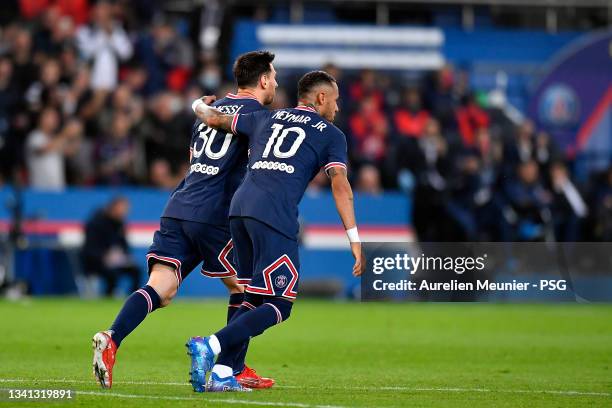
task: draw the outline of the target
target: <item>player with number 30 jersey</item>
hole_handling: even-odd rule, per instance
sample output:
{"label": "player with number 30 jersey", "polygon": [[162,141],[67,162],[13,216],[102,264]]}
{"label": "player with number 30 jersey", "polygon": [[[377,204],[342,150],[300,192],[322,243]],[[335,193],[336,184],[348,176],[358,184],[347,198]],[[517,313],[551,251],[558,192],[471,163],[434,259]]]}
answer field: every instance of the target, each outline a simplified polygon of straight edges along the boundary
{"label": "player with number 30 jersey", "polygon": [[[228,212],[231,199],[245,173],[248,144],[244,138],[209,127],[200,121],[195,122],[190,143],[190,167],[184,179],[171,195],[161,218],[159,230],[155,232],[147,257],[149,276],[147,284],[132,294],[126,301],[109,330],[96,333],[93,338],[94,356],[93,363],[95,376],[103,388],[112,387],[112,373],[116,353],[123,340],[154,310],[168,305],[175,296],[185,277],[202,261],[202,275],[221,279],[229,293],[227,319],[228,323],[244,301],[244,287],[238,283],[229,226]],[[225,114],[247,113],[261,110],[273,101],[277,84],[273,65],[274,55],[264,51],[245,53],[237,58],[233,69],[238,88],[237,94],[230,94],[215,103],[216,109]],[[268,388],[274,384],[274,380],[258,376],[255,371],[243,365],[247,347],[243,347],[233,363],[237,376],[237,387]],[[192,380],[199,375],[193,368],[191,381],[195,391],[202,392],[204,388]],[[190,347],[188,351],[193,361],[199,357]]]}

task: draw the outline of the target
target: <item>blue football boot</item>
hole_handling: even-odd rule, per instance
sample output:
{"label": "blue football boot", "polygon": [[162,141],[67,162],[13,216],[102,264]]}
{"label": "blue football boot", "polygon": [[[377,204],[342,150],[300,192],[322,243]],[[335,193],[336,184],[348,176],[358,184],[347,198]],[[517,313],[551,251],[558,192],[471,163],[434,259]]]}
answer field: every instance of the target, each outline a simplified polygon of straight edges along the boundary
{"label": "blue football boot", "polygon": [[206,386],[206,392],[251,392],[252,389],[244,387],[236,380],[235,376],[229,376],[224,378],[220,378],[216,373],[212,373]]}
{"label": "blue football boot", "polygon": [[214,358],[215,356],[209,344],[209,339],[200,337],[191,337],[186,343],[187,353],[191,359],[190,382],[195,392],[206,392],[206,375],[212,368],[214,364]]}

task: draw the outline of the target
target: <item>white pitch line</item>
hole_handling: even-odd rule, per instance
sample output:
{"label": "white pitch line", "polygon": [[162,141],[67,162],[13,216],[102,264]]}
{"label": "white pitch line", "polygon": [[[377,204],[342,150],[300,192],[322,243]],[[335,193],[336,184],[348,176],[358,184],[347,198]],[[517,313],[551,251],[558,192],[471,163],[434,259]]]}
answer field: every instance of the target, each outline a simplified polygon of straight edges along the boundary
{"label": "white pitch line", "polygon": [[235,399],[226,399],[208,398],[208,396],[202,396],[201,398],[195,397],[165,396],[159,396],[135,394],[129,394],[106,392],[80,391],[76,390],[75,393],[76,396],[81,395],[86,395],[112,397],[120,398],[139,399],[169,400],[176,401],[185,401],[214,402],[230,404],[266,406],[283,406],[302,408],[348,408],[342,406],[320,405],[305,404],[301,403],[279,402],[256,401]]}
{"label": "white pitch line", "polygon": [[[395,386],[368,387],[366,386],[345,387],[341,386],[323,386],[317,387],[284,385],[275,385],[274,388],[283,389],[300,389],[307,390],[311,389],[322,390],[328,389],[333,390],[358,391],[397,391],[420,392],[463,392],[486,393],[508,393],[531,394],[546,394],[576,396],[591,396],[612,397],[612,393],[608,392],[597,392],[566,390],[520,390],[522,389],[508,390],[500,389],[444,387],[417,387]],[[86,383],[95,384],[95,380],[64,379],[27,379],[23,378],[11,379],[4,379],[0,378],[0,383],[16,383],[33,382],[56,383]],[[115,384],[139,385],[188,386],[188,383],[170,382],[138,381],[116,381]]]}

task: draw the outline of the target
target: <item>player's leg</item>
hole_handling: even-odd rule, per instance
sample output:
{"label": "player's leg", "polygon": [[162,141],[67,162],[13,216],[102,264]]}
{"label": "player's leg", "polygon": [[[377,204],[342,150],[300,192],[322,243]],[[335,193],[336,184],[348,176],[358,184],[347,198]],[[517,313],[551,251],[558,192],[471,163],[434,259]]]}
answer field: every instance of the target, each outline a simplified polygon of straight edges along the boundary
{"label": "player's leg", "polygon": [[[292,301],[297,295],[298,272],[299,264],[297,242],[286,237],[262,223],[252,219],[241,219],[252,241],[254,259],[253,263],[255,272],[251,282],[245,291],[255,299],[256,306],[234,318],[227,326],[208,338],[202,340],[207,359],[212,362],[213,355],[218,355],[217,363],[214,367],[211,377],[212,391],[223,388],[214,384],[218,379],[223,378],[232,373],[232,366],[241,350],[241,346],[245,341],[262,333],[268,328],[289,318],[292,306]],[[223,385],[223,381],[219,381],[219,385]]]}
{"label": "player's leg", "polygon": [[182,266],[187,273],[197,264],[197,258],[192,254],[193,250],[183,234],[180,221],[162,218],[159,232],[155,233],[153,243],[147,256],[147,261],[150,275],[147,284],[130,295],[116,317],[112,325],[108,330],[96,333],[93,338],[94,356],[93,364],[94,368],[94,374],[102,386],[109,389],[112,385],[112,371],[115,361],[115,355],[124,338],[130,334],[149,314],[158,308],[168,305],[176,294],[178,288],[184,276]]}
{"label": "player's leg", "polygon": [[231,238],[230,230],[227,226],[196,222],[184,222],[186,234],[188,235],[194,247],[198,248],[198,253],[203,262],[201,271],[202,275],[212,278],[219,278],[222,282],[228,291],[228,307],[227,320],[228,322],[240,306],[243,300],[244,286],[238,284],[236,266],[234,259],[234,244]]}
{"label": "player's leg", "polygon": [[[237,272],[237,276],[222,279],[229,292],[229,300],[227,322],[228,323],[234,318],[247,311],[252,309],[257,300],[244,295],[244,289],[251,279],[253,266],[252,243],[247,235],[246,239],[239,239],[238,248],[234,245],[227,259],[234,267]],[[258,375],[256,371],[245,364],[245,360],[249,344],[249,339],[244,344],[240,346],[240,351],[233,353],[237,355],[234,364],[227,364],[233,369],[233,373],[239,383],[245,387],[263,389],[272,387],[275,383],[274,379]],[[239,235],[241,232],[239,228],[238,231],[234,231],[233,235]],[[243,256],[238,256],[239,251]],[[246,235],[246,229],[242,232]]]}
{"label": "player's leg", "polygon": [[[240,270],[252,271],[252,244],[248,235],[240,222],[229,222],[232,224],[230,240],[230,230],[221,226],[203,225],[193,227],[207,228],[206,234],[200,229],[192,234],[203,256],[202,274],[208,277],[213,277],[221,278],[229,293],[227,323],[237,315],[243,312],[244,286],[245,278],[250,278],[250,273],[246,276],[241,275],[239,280],[237,276]],[[212,367],[203,367],[207,364],[201,360],[198,342],[193,338],[187,342],[188,353],[191,357],[191,381],[194,391],[202,393],[205,389],[205,374]],[[239,251],[241,255],[240,260],[237,260]],[[202,239],[205,235],[206,239]]]}
{"label": "player's leg", "polygon": [[[267,329],[288,319],[290,315],[293,302],[289,299],[278,297],[267,297],[259,295],[255,295],[262,302],[259,306],[235,318],[227,326],[208,338],[202,339],[202,346],[206,348],[208,354],[203,357],[208,358],[211,365],[214,354],[218,356],[206,389],[213,392],[220,391],[244,391],[236,386],[238,383],[234,376],[231,366],[240,352],[245,341],[261,334]],[[248,384],[239,384],[243,387],[247,387]],[[254,386],[250,388],[262,388]]]}
{"label": "player's leg", "polygon": [[239,309],[244,299],[244,286],[239,284],[236,276],[226,278],[222,278],[222,282],[227,289],[229,298],[228,302],[228,306],[227,317],[226,322],[229,323],[234,315]]}

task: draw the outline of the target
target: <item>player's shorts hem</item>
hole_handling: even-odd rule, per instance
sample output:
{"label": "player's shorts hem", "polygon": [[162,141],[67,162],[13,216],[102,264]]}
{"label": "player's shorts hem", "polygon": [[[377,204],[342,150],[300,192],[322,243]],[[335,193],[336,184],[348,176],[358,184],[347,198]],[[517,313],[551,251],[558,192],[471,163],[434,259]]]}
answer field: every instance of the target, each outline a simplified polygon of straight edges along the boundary
{"label": "player's shorts hem", "polygon": [[249,285],[252,279],[250,278],[237,278],[237,283],[241,285]]}
{"label": "player's shorts hem", "polygon": [[152,266],[156,263],[158,263],[173,267],[174,267],[174,272],[177,282],[177,287],[181,285],[182,281],[181,261],[175,258],[167,257],[158,255],[154,253],[148,253],[146,256],[148,269],[148,273],[151,273]]}
{"label": "player's shorts hem", "polygon": [[215,272],[207,271],[201,268],[200,273],[204,276],[212,278],[227,278],[236,276],[236,273],[232,271],[227,271]]}
{"label": "player's shorts hem", "polygon": [[245,292],[248,293],[260,295],[273,297],[284,298],[295,300],[297,297],[297,293],[293,294],[294,295],[283,294],[281,295],[277,294],[273,291],[269,291],[263,290],[260,288],[248,286],[245,288]]}

